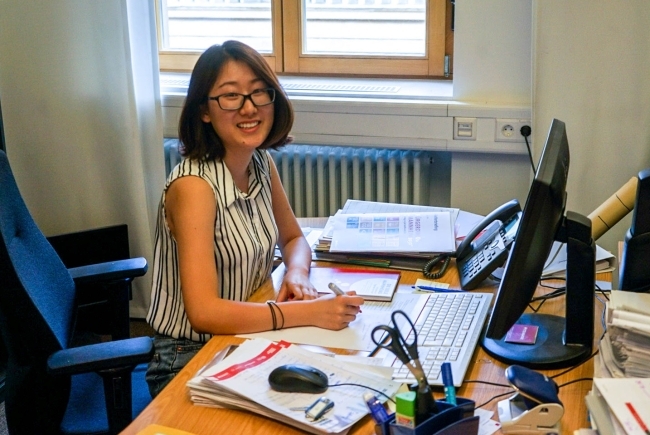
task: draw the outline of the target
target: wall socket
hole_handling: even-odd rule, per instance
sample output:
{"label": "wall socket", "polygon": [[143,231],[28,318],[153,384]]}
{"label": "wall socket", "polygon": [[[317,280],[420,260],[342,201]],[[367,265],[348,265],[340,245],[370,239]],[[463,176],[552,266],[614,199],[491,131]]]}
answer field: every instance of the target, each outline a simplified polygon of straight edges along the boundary
{"label": "wall socket", "polygon": [[532,126],[530,119],[496,119],[495,138],[495,142],[525,142],[525,138],[521,135],[520,130],[524,125]]}

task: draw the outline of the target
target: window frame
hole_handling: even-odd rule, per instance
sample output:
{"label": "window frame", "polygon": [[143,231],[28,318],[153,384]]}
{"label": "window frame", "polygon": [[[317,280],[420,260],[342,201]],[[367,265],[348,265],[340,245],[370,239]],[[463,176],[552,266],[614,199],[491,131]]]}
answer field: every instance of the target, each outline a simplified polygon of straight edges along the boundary
{"label": "window frame", "polygon": [[[271,9],[273,24],[273,54],[262,54],[276,74],[302,75],[357,76],[376,77],[451,78],[453,61],[452,0],[427,0],[426,54],[422,57],[340,56],[329,56],[301,54],[302,48],[301,30],[302,22],[301,0],[272,0]],[[197,51],[165,50],[161,49],[163,37],[161,0],[156,2],[156,22],[157,26],[160,70],[166,72],[191,72],[201,52]]]}

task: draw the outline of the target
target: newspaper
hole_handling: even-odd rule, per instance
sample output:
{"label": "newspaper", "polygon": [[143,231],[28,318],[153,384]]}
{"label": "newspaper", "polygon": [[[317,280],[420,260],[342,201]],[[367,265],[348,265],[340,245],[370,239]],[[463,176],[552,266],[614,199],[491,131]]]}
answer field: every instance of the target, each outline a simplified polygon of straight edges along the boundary
{"label": "newspaper", "polygon": [[[396,393],[401,384],[370,370],[361,369],[355,364],[313,353],[286,342],[273,342],[260,337],[243,343],[225,359],[213,365],[209,365],[200,370],[188,383],[191,399],[196,405],[230,408],[249,411],[280,421],[311,433],[320,434],[346,434],[352,425],[368,414],[368,409],[361,396],[372,388],[390,396]],[[268,376],[272,370],[286,364],[304,364],[317,368],[329,376],[329,388],[324,394],[283,393],[272,390],[268,382]],[[326,397],[334,402],[334,407],[320,419],[312,421],[306,417],[304,409],[320,397]],[[343,383],[360,385],[334,386]]]}

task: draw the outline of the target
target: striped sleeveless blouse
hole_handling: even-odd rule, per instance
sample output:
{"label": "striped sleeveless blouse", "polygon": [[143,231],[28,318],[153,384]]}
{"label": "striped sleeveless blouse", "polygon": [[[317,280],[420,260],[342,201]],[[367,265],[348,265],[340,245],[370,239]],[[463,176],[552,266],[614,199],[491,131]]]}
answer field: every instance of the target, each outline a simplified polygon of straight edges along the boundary
{"label": "striped sleeveless blouse", "polygon": [[187,176],[197,176],[208,182],[214,193],[217,207],[214,232],[214,256],[218,274],[219,298],[244,302],[268,277],[271,271],[278,234],[272,210],[270,156],[266,150],[256,150],[251,161],[248,194],[244,194],[237,188],[227,167],[221,160],[203,161],[184,159],[173,170],[167,180],[159,207],[155,241],[153,267],[153,283],[147,321],[159,334],[201,342],[208,342],[212,334],[199,334],[192,329],[186,314],[182,298],[176,242],[167,225],[165,218],[165,197],[167,189],[174,180]]}

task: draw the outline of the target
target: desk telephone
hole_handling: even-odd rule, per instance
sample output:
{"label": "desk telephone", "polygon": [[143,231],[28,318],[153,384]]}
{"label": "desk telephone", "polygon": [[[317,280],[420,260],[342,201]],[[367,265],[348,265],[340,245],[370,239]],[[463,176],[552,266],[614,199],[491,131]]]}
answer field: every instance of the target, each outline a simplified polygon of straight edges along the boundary
{"label": "desk telephone", "polygon": [[518,200],[514,199],[497,208],[488,215],[478,224],[474,227],[459,246],[455,255],[460,278],[460,282],[462,290],[473,290],[496,269],[503,265],[508,255],[508,251],[515,237],[521,217],[521,208]]}

